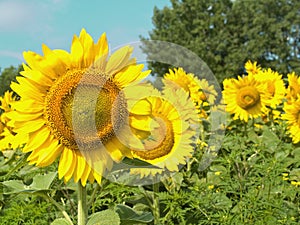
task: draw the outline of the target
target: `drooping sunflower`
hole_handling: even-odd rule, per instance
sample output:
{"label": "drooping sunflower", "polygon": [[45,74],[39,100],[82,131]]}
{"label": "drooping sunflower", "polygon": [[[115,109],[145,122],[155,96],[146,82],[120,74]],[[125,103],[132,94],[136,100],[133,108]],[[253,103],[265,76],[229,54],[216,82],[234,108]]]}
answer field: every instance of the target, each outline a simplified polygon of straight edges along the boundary
{"label": "drooping sunflower", "polygon": [[287,102],[290,104],[294,101],[298,99],[298,95],[300,95],[300,77],[299,77],[294,73],[296,72],[292,72],[287,75],[288,79],[288,88],[287,86],[286,94]]}
{"label": "drooping sunflower", "polygon": [[[198,109],[200,115],[204,115],[206,114],[203,109],[203,106],[213,105],[216,99],[217,93],[213,85],[209,85],[208,81],[204,79],[198,79],[194,74],[190,73],[186,73],[182,68],[175,69],[173,70],[169,69],[169,72],[164,75],[163,83],[167,86],[170,85],[175,84],[177,85],[173,85],[175,89],[182,88],[189,94],[195,105]],[[206,116],[203,117],[207,117],[207,114]]]}
{"label": "drooping sunflower", "polygon": [[260,72],[261,72],[262,69],[261,68],[259,65],[258,66],[256,61],[252,62],[250,61],[252,60],[248,60],[245,64],[245,66],[244,66],[246,70],[247,74],[251,74],[254,75]]}
{"label": "drooping sunflower", "polygon": [[130,93],[125,94],[128,99],[130,115],[130,125],[133,133],[139,140],[139,144],[132,144],[130,147],[133,157],[141,160],[155,166],[155,168],[135,168],[131,169],[131,173],[135,174],[139,174],[143,177],[160,174],[164,172],[173,172],[178,171],[180,165],[184,165],[187,159],[192,156],[194,149],[192,144],[197,138],[197,126],[199,122],[199,118],[195,107],[187,92],[181,89],[177,89],[170,86],[164,90],[163,94],[156,90],[148,90],[146,95],[141,95],[139,99],[134,95]]}
{"label": "drooping sunflower", "polygon": [[289,104],[286,102],[285,102],[283,110],[284,110],[285,114],[282,115],[282,118],[286,120],[287,120],[288,128],[290,135],[292,138],[293,143],[297,143],[300,142],[300,99],[298,99],[294,101],[293,104]]}
{"label": "drooping sunflower", "polygon": [[238,119],[243,120],[247,122],[249,118],[255,118],[259,116],[266,110],[266,106],[268,99],[268,95],[266,91],[266,84],[260,82],[255,79],[253,75],[249,74],[250,75],[242,77],[238,76],[238,79],[230,78],[223,81],[224,90],[223,91],[224,102],[226,106],[225,110],[234,115],[233,119]]}
{"label": "drooping sunflower", "polygon": [[285,97],[286,91],[285,87],[284,82],[282,79],[282,75],[279,75],[278,72],[274,71],[273,70],[269,68],[269,69],[260,71],[253,77],[259,81],[266,84],[267,89],[266,89],[269,96],[269,100],[268,104],[271,108],[275,109],[278,105],[282,103],[283,98]]}
{"label": "drooping sunflower", "polygon": [[2,113],[0,116],[0,150],[13,149],[14,149],[26,143],[27,137],[27,136],[21,133],[17,134],[15,133],[13,129],[10,125],[10,120],[8,116],[11,111],[12,111],[11,104],[12,104],[16,101],[16,97],[13,96],[13,92],[6,91],[3,96],[4,97],[0,96],[0,109],[2,109]]}
{"label": "drooping sunflower", "polygon": [[131,46],[125,46],[108,57],[108,45],[105,33],[100,37],[96,44],[90,35],[83,29],[78,37],[74,34],[70,52],[62,50],[51,50],[46,45],[42,45],[43,55],[28,51],[23,54],[28,66],[23,64],[24,70],[17,79],[18,83],[14,83],[10,86],[22,99],[13,105],[14,111],[11,117],[16,131],[28,134],[28,142],[22,151],[31,153],[27,160],[31,163],[40,166],[46,166],[52,164],[59,156],[58,176],[66,182],[73,177],[75,182],[81,181],[82,185],[86,185],[87,180],[101,182],[101,175],[112,166],[113,159],[118,161],[122,159],[125,150],[116,137],[120,132],[128,114],[126,101],[121,90],[128,85],[139,81],[148,75],[149,71],[142,72],[143,65],[137,65],[136,60],[130,57],[133,50]]}

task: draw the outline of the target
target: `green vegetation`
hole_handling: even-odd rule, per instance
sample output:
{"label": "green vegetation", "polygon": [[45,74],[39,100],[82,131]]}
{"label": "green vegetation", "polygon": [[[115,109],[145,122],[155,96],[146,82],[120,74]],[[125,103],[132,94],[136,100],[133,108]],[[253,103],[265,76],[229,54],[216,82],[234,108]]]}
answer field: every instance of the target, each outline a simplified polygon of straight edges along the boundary
{"label": "green vegetation", "polygon": [[[293,71],[300,73],[299,59],[300,53],[300,15],[298,10],[300,7],[300,2],[296,0],[259,0],[255,1],[245,0],[224,0],[220,1],[212,0],[172,0],[172,6],[161,9],[155,8],[153,18],[154,29],[148,33],[151,40],[167,41],[185,47],[198,55],[212,70],[220,82],[225,78],[245,72],[243,66],[247,60],[257,61],[263,67],[269,67],[284,74]],[[152,55],[158,53],[170,57],[174,56],[174,62],[176,62],[176,54],[171,53],[172,49],[168,52],[159,52],[159,49],[152,47],[151,43],[145,42],[144,50],[148,55],[150,60]],[[168,65],[163,64],[156,62],[151,62],[149,68],[157,74],[161,75],[168,70]],[[188,67],[184,70],[192,71]]]}

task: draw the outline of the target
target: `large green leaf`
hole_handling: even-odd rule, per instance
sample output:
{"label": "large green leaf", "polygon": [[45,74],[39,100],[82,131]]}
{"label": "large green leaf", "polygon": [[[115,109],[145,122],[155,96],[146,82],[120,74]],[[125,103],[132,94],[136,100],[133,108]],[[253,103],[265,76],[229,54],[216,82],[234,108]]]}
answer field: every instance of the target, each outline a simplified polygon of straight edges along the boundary
{"label": "large green leaf", "polygon": [[143,224],[143,223],[146,224],[152,221],[153,219],[153,217],[151,213],[149,212],[139,212],[135,211],[131,208],[125,205],[120,205],[120,204],[116,206],[116,211],[119,215],[121,220],[121,224],[124,225]]}
{"label": "large green leaf", "polygon": [[112,210],[108,209],[108,210],[101,211],[96,213],[91,216],[87,224],[88,225],[119,225],[120,223],[120,218],[118,214]]}
{"label": "large green leaf", "polygon": [[2,182],[3,186],[3,193],[6,194],[16,194],[24,192],[29,193],[33,193],[41,191],[49,190],[51,184],[55,178],[57,173],[55,172],[50,172],[50,173],[43,175],[38,175],[33,178],[33,180],[32,184],[28,186],[24,184],[21,180],[14,180],[4,181]]}

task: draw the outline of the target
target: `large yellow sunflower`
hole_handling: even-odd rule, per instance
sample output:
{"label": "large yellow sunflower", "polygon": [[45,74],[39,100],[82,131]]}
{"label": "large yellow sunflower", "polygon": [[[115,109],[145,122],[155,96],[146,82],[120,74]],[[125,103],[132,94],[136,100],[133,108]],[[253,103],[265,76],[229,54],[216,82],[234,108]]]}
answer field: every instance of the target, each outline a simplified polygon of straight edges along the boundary
{"label": "large yellow sunflower", "polygon": [[287,120],[289,132],[291,136],[294,143],[298,143],[300,140],[300,99],[298,99],[294,101],[293,104],[289,104],[286,102],[283,109],[285,113],[282,117],[283,119]]}
{"label": "large yellow sunflower", "polygon": [[197,138],[197,133],[198,117],[197,112],[192,101],[189,97],[188,93],[181,89],[177,89],[172,86],[168,86],[162,94],[151,87],[142,89],[148,94],[146,95],[141,94],[138,100],[136,95],[124,91],[129,103],[130,117],[130,123],[133,134],[140,140],[130,146],[133,157],[146,162],[157,168],[137,168],[131,169],[131,173],[141,175],[141,177],[152,175],[160,174],[167,171],[171,172],[178,171],[180,165],[184,165],[187,159],[191,157],[195,147],[191,145]]}
{"label": "large yellow sunflower", "polygon": [[31,152],[28,161],[39,166],[46,166],[51,164],[60,156],[58,169],[59,179],[64,178],[65,183],[73,177],[75,182],[81,181],[82,185],[86,185],[88,179],[91,183],[95,180],[100,183],[102,174],[112,166],[112,159],[121,160],[125,150],[116,137],[118,133],[122,132],[122,127],[127,115],[127,104],[122,92],[122,88],[139,81],[149,74],[149,70],[142,73],[143,65],[136,65],[135,59],[130,58],[133,49],[127,45],[108,57],[108,46],[105,33],[102,35],[96,44],[83,28],[79,36],[74,35],[70,53],[63,50],[52,50],[43,44],[43,56],[30,51],[24,53],[24,57],[28,65],[24,65],[23,77],[17,77],[18,83],[12,83],[11,88],[22,98],[12,106],[15,110],[11,116],[16,132],[29,134],[28,142],[24,148],[23,152]]}
{"label": "large yellow sunflower", "polygon": [[17,148],[18,147],[23,144],[25,144],[27,139],[27,135],[21,134],[23,133],[16,134],[10,124],[10,120],[8,116],[11,111],[12,111],[11,106],[16,100],[17,99],[13,96],[13,92],[6,91],[3,97],[0,97],[0,108],[2,109],[2,113],[0,116],[0,150],[13,149]]}
{"label": "large yellow sunflower", "polygon": [[288,79],[288,84],[286,96],[287,100],[288,103],[290,104],[294,101],[298,99],[298,95],[300,95],[300,77],[299,77],[294,73],[296,72],[292,72],[287,75]]}
{"label": "large yellow sunflower", "polygon": [[268,95],[266,92],[266,84],[260,82],[255,79],[253,75],[249,74],[248,76],[240,77],[240,76],[236,79],[230,78],[223,81],[224,90],[223,91],[224,102],[226,105],[226,109],[229,113],[234,114],[234,119],[238,119],[243,120],[247,122],[249,118],[255,118],[261,115],[266,109],[266,104],[268,100]]}
{"label": "large yellow sunflower", "polygon": [[279,75],[278,72],[274,71],[273,72],[270,68],[266,70],[261,70],[253,77],[259,81],[266,84],[267,89],[266,89],[270,99],[269,100],[268,104],[271,108],[275,109],[278,105],[282,103],[283,98],[285,97],[286,91],[285,87],[284,82],[282,79],[282,75]]}
{"label": "large yellow sunflower", "polygon": [[[204,110],[203,111],[203,106],[212,105],[213,105],[216,99],[217,93],[213,85],[209,85],[208,81],[204,79],[198,79],[194,74],[190,73],[186,73],[183,69],[184,68],[180,68],[176,69],[175,67],[174,71],[170,69],[169,72],[164,75],[163,83],[167,86],[172,84],[173,83],[174,88],[179,89],[177,88],[182,88],[189,94],[195,105],[198,109],[200,115],[204,115],[206,114]],[[207,117],[207,114],[206,116],[203,117]]]}

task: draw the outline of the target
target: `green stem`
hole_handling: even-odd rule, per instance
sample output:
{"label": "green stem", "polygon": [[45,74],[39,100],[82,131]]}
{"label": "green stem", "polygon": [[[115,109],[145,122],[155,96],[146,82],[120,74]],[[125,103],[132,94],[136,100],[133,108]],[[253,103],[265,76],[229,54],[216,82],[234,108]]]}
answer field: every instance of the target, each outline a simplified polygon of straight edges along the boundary
{"label": "green stem", "polygon": [[44,194],[40,195],[48,200],[59,209],[67,221],[72,225],[73,225],[73,223],[71,219],[65,210],[63,206],[62,206],[53,199],[53,198],[46,194]]}
{"label": "green stem", "polygon": [[88,211],[87,213],[87,195],[86,188],[82,186],[81,182],[79,180],[78,185],[78,225],[85,225],[86,223]]}
{"label": "green stem", "polygon": [[154,224],[156,225],[160,224],[159,219],[160,221],[160,212],[159,201],[158,194],[157,194],[159,191],[159,181],[158,183],[154,183],[153,186],[153,199],[152,210],[154,218]]}

